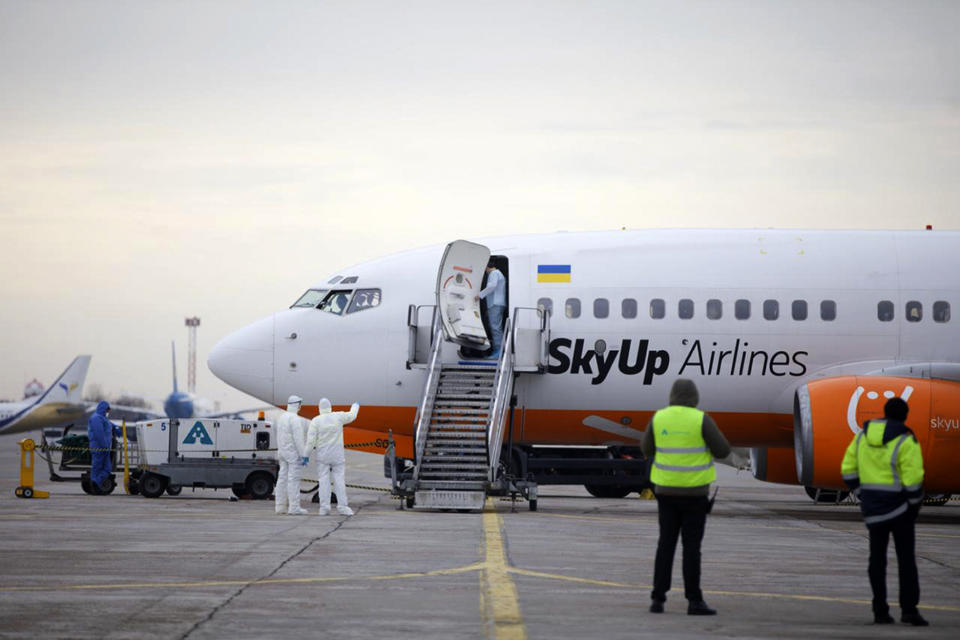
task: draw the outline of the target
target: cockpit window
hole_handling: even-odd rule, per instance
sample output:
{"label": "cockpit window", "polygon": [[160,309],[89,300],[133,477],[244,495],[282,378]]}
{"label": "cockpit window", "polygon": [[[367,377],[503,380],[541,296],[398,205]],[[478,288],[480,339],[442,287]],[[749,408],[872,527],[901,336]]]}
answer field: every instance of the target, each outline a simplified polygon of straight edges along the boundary
{"label": "cockpit window", "polygon": [[347,307],[353,290],[334,290],[330,291],[319,305],[318,309],[337,315],[342,315]]}
{"label": "cockpit window", "polygon": [[308,307],[312,308],[317,306],[324,297],[328,290],[324,289],[310,289],[305,293],[293,304],[291,308],[304,307]]}
{"label": "cockpit window", "polygon": [[346,313],[350,314],[379,306],[381,301],[381,289],[358,289],[355,294],[349,307]]}
{"label": "cockpit window", "polygon": [[348,284],[357,283],[358,279],[358,276],[348,276],[350,277],[346,277],[339,283],[342,285]]}

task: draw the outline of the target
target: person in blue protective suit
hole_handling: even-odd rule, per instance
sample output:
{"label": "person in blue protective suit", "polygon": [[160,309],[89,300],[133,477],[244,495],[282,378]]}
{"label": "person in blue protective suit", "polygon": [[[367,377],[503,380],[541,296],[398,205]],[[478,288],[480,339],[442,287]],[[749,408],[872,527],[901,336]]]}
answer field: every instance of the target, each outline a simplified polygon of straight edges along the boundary
{"label": "person in blue protective suit", "polygon": [[88,432],[89,446],[91,450],[91,465],[90,478],[92,483],[105,490],[108,488],[105,484],[111,473],[111,451],[114,435],[121,436],[121,431],[118,426],[109,421],[108,416],[111,406],[105,401],[99,401],[95,413],[88,419]]}
{"label": "person in blue protective suit", "polygon": [[477,300],[487,300],[487,320],[489,324],[491,333],[492,350],[487,359],[499,358],[503,337],[503,327],[506,305],[506,278],[491,261],[486,268],[487,278],[487,284],[476,297]]}

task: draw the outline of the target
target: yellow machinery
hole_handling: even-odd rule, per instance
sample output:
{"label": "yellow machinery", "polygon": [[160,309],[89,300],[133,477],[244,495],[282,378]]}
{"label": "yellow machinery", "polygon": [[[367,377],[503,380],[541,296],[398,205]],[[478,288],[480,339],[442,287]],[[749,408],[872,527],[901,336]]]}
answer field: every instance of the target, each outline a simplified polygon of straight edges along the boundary
{"label": "yellow machinery", "polygon": [[50,492],[34,489],[34,451],[36,447],[36,443],[31,439],[26,439],[19,441],[21,450],[20,485],[15,490],[15,496],[22,498],[49,498]]}

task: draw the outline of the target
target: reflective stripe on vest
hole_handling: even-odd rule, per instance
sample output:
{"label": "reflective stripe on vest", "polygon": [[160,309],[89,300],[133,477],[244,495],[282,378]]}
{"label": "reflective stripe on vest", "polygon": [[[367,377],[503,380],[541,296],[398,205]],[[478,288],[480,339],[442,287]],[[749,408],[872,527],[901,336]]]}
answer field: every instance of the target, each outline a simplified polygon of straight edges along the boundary
{"label": "reflective stripe on vest", "polygon": [[651,426],[653,430],[656,450],[650,476],[651,481],[654,485],[676,487],[695,487],[709,484],[717,479],[712,457],[702,436],[702,426],[704,413],[694,408],[675,405],[658,411],[654,415]]}
{"label": "reflective stripe on vest", "polygon": [[881,446],[870,444],[870,435],[876,437],[875,430],[880,430],[880,438],[886,427],[886,420],[873,420],[868,423],[863,435],[866,442],[860,442],[857,450],[859,475],[861,483],[860,488],[866,490],[884,492],[901,492],[903,488],[897,465],[900,449],[904,441],[910,436],[905,434]]}

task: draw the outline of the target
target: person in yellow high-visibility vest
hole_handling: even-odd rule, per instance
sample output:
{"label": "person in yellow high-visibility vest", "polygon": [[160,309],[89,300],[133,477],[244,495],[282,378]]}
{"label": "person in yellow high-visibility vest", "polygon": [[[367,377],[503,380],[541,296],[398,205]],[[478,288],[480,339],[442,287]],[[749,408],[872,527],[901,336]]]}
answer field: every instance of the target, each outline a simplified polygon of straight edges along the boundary
{"label": "person in yellow high-visibility vest", "polygon": [[705,603],[700,586],[700,550],[710,503],[708,497],[710,484],[716,480],[713,458],[724,458],[730,454],[730,445],[710,416],[697,408],[699,394],[694,381],[678,377],[671,388],[669,406],[656,412],[649,423],[641,440],[641,448],[646,458],[652,461],[650,477],[658,503],[659,535],[654,571],[651,612],[662,613],[671,582],[672,568],[678,537],[682,537],[684,589],[690,615],[715,615],[716,611]]}
{"label": "person in yellow high-visibility vest", "polygon": [[893,624],[887,601],[886,576],[887,551],[889,539],[893,534],[898,563],[901,621],[916,626],[927,626],[928,622],[918,613],[919,581],[915,556],[915,537],[914,524],[922,502],[924,470],[921,449],[912,431],[904,424],[908,413],[908,405],[902,398],[889,399],[884,407],[884,419],[867,421],[848,446],[841,467],[843,480],[858,494],[862,515],[869,532],[870,548],[868,572],[873,594],[872,604],[875,624]]}

